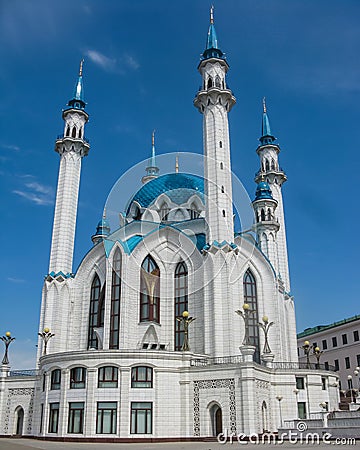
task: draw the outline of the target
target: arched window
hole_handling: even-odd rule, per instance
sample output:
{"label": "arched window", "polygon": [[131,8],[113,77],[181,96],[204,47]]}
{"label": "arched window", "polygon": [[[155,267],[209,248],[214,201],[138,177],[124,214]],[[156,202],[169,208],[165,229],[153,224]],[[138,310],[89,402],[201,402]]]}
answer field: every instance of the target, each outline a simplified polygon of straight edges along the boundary
{"label": "arched window", "polygon": [[225,192],[224,187],[225,186],[221,186],[221,192],[224,193]]}
{"label": "arched window", "polygon": [[72,130],[72,137],[75,138],[76,136],[76,127],[74,126]]}
{"label": "arched window", "polygon": [[219,141],[219,147],[222,148],[222,141]]}
{"label": "arched window", "polygon": [[254,361],[260,363],[260,354],[258,322],[258,309],[256,281],[250,269],[248,269],[245,274],[243,280],[244,299],[244,303],[249,304],[251,311],[255,311],[249,316],[249,334],[251,345],[254,345],[256,349],[254,356]]}
{"label": "arched window", "polygon": [[265,163],[265,169],[266,171],[270,170],[270,167],[269,162],[266,158]]}
{"label": "arched window", "polygon": [[101,388],[114,388],[118,387],[118,368],[114,366],[106,366],[104,367],[100,367],[98,370],[98,387]]}
{"label": "arched window", "polygon": [[220,162],[220,169],[223,170],[223,162]]}
{"label": "arched window", "polygon": [[261,209],[261,221],[265,221],[265,213],[264,209]]}
{"label": "arched window", "polygon": [[174,277],[174,286],[175,308],[175,338],[174,351],[180,351],[183,343],[184,335],[184,331],[181,323],[176,319],[181,317],[184,311],[188,310],[188,273],[186,265],[183,261],[177,264]]}
{"label": "arched window", "polygon": [[195,219],[199,218],[200,214],[194,202],[190,206],[189,214],[191,219]]}
{"label": "arched window", "polygon": [[225,210],[222,210],[222,213],[223,217],[226,217],[226,213]]}
{"label": "arched window", "polygon": [[98,339],[95,332],[95,328],[103,327],[104,323],[105,291],[105,282],[102,290],[101,287],[100,280],[97,274],[94,277],[91,287],[90,299],[89,322],[88,344],[88,348],[98,348]]}
{"label": "arched window", "polygon": [[140,296],[140,322],[151,321],[159,323],[160,319],[160,271],[157,265],[151,256],[149,254],[144,260],[141,267]]}
{"label": "arched window", "polygon": [[273,158],[271,161],[271,169],[274,170],[275,170],[275,162]]}
{"label": "arched window", "polygon": [[80,138],[82,138],[82,133],[81,129],[79,129],[78,136]]}
{"label": "arched window", "polygon": [[131,387],[134,388],[152,388],[153,386],[153,370],[151,367],[145,366],[137,366],[132,368],[131,373]]}
{"label": "arched window", "polygon": [[70,136],[70,127],[68,126],[66,130],[66,136]]}
{"label": "arched window", "polygon": [[159,210],[160,218],[162,221],[166,221],[168,219],[169,209],[169,208],[166,202],[163,202],[160,207],[160,212]]}
{"label": "arched window", "polygon": [[208,86],[207,84],[208,89],[212,87],[212,80],[209,76],[208,82]]}
{"label": "arched window", "polygon": [[215,86],[218,88],[222,87],[221,86],[221,81],[219,76],[217,75],[215,79]]}
{"label": "arched window", "polygon": [[267,220],[270,221],[272,220],[272,216],[270,208],[268,208],[267,215]]}
{"label": "arched window", "polygon": [[112,271],[112,281],[111,300],[110,323],[110,330],[109,349],[119,349],[119,333],[120,311],[121,285],[121,257],[120,250],[117,248],[114,254],[113,260]]}

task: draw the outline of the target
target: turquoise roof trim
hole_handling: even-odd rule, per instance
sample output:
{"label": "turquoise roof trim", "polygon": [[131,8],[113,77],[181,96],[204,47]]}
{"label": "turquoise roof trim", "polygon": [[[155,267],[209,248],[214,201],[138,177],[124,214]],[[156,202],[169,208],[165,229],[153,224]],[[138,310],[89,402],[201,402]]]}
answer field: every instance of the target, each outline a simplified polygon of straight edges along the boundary
{"label": "turquoise roof trim", "polygon": [[153,204],[162,193],[166,194],[173,202],[179,205],[185,203],[194,194],[198,194],[204,203],[204,180],[202,177],[195,175],[183,173],[172,173],[163,175],[151,180],[141,187],[137,193],[133,197],[128,204],[127,213],[129,213],[131,205],[135,200],[141,207],[146,208]]}
{"label": "turquoise roof trim", "polygon": [[273,199],[272,192],[268,183],[264,181],[260,181],[262,182],[258,183],[255,196],[255,202],[256,200],[267,199]]}
{"label": "turquoise roof trim", "polygon": [[206,43],[206,47],[202,55],[203,59],[216,58],[224,59],[224,57],[223,53],[219,48],[217,36],[214,24],[210,23],[209,29],[208,31]]}
{"label": "turquoise roof trim", "polygon": [[75,85],[73,96],[71,100],[69,100],[68,105],[69,106],[76,109],[85,109],[86,104],[84,98],[84,92],[83,79],[82,75],[80,75]]}

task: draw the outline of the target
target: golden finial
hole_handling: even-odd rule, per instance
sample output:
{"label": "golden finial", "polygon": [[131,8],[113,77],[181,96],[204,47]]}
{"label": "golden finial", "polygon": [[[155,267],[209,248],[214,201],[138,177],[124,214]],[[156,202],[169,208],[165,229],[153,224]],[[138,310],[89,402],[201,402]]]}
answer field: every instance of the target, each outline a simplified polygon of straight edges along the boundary
{"label": "golden finial", "polygon": [[155,128],[152,133],[152,146],[156,145],[155,144]]}
{"label": "golden finial", "polygon": [[213,24],[214,22],[214,16],[213,14],[214,10],[214,6],[212,5],[210,9],[210,23]]}
{"label": "golden finial", "polygon": [[179,158],[177,154],[176,158],[175,167],[175,173],[179,173]]}
{"label": "golden finial", "polygon": [[267,112],[266,105],[266,99],[267,98],[263,97],[263,112],[266,113]]}
{"label": "golden finial", "polygon": [[83,58],[80,62],[79,75],[80,76],[82,76],[83,68],[84,59]]}

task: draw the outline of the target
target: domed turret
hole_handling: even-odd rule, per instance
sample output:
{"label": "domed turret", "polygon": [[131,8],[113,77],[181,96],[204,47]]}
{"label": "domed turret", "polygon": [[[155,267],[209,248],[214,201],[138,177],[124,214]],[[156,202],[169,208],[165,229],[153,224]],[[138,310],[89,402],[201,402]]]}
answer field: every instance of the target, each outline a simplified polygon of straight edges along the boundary
{"label": "domed turret", "polygon": [[273,199],[272,194],[270,187],[268,183],[264,181],[262,181],[258,183],[255,196],[255,200],[266,199]]}
{"label": "domed turret", "polygon": [[106,214],[104,211],[104,214],[102,218],[98,223],[97,225],[96,232],[91,238],[95,246],[98,242],[100,242],[110,234],[110,225],[106,218]]}

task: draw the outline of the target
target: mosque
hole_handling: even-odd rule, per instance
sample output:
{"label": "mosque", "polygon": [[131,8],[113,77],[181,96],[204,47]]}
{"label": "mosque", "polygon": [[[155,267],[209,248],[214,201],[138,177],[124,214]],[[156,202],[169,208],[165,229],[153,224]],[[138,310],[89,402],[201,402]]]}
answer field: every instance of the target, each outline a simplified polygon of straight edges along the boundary
{"label": "mosque", "polygon": [[228,61],[218,46],[212,10],[206,44],[198,67],[202,82],[193,104],[203,117],[204,164],[202,176],[180,171],[177,164],[174,173],[161,174],[155,154],[155,146],[138,190],[128,202],[115,230],[104,215],[92,237],[93,245],[75,271],[73,258],[81,165],[90,148],[84,132],[89,118],[83,93],[83,74],[81,65],[75,91],[63,112],[64,130],[54,145],[60,159],[49,269],[43,285],[38,344],[37,369],[32,373],[12,372],[7,362],[3,361],[0,374],[0,435],[25,435],[48,439],[146,440],[197,439],[226,434],[275,432],[294,419],[308,417],[318,410],[321,401],[330,411],[338,407],[338,377],[331,368],[298,363],[294,299],[291,295],[282,189],[288,178],[279,165],[280,148],[272,134],[265,103],[262,118],[262,133],[258,147],[259,169],[255,175],[256,193],[252,203],[254,221],[251,230],[234,231],[233,190],[228,114],[237,101],[227,85]]}

